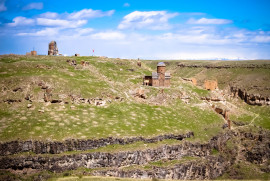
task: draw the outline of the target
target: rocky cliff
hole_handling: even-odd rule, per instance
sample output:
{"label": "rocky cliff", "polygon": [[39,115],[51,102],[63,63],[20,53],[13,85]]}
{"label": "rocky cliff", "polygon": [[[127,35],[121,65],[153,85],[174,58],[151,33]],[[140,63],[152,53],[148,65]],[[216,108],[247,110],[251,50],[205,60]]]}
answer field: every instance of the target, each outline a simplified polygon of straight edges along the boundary
{"label": "rocky cliff", "polygon": [[93,168],[108,167],[116,167],[132,165],[140,165],[145,164],[151,161],[157,161],[163,159],[179,159],[184,156],[195,156],[204,157],[210,154],[212,148],[211,144],[198,144],[184,143],[186,144],[169,146],[167,145],[154,149],[143,150],[122,152],[114,153],[105,153],[101,152],[69,155],[58,156],[60,155],[52,156],[26,156],[8,157],[4,157],[0,158],[0,169],[19,169],[28,168],[45,170],[58,171],[68,170],[75,169],[79,167]]}
{"label": "rocky cliff", "polygon": [[72,151],[80,151],[94,149],[105,146],[114,144],[118,144],[122,145],[129,144],[140,141],[147,143],[152,143],[160,141],[167,139],[173,139],[180,140],[194,136],[193,132],[189,132],[185,134],[173,135],[175,134],[160,135],[155,137],[149,138],[138,137],[124,138],[126,139],[109,137],[110,138],[95,139],[81,140],[75,139],[65,140],[64,142],[50,141],[52,142],[46,141],[34,141],[30,140],[26,141],[18,141],[4,142],[0,143],[0,155],[2,156],[7,155],[11,155],[20,153],[25,152],[33,152],[37,154],[43,154],[47,153],[52,154],[58,154],[63,152]]}
{"label": "rocky cliff", "polygon": [[94,168],[107,167],[116,167],[132,165],[140,165],[145,164],[149,162],[156,161],[163,159],[169,159],[169,160],[182,158],[184,156],[190,156],[205,157],[210,155],[212,149],[222,150],[226,142],[230,138],[233,133],[229,131],[228,133],[215,137],[208,143],[204,144],[196,143],[185,142],[179,145],[165,145],[155,149],[152,149],[133,151],[110,153],[97,152],[93,153],[87,153],[68,155],[49,155],[44,156],[40,155],[34,156],[4,156],[0,158],[0,169],[19,169],[28,168],[46,170],[57,171],[61,171],[66,170],[75,169],[79,167]]}
{"label": "rocky cliff", "polygon": [[260,105],[258,106],[266,105],[270,105],[270,97],[268,96],[263,96],[259,94],[252,94],[248,93],[245,89],[237,87],[238,86],[231,86],[230,89],[231,92],[233,97],[239,97],[243,100],[248,104],[253,105]]}
{"label": "rocky cliff", "polygon": [[[91,175],[124,177],[139,178],[181,179],[213,179],[221,175],[227,171],[229,167],[237,161],[243,161],[255,164],[266,165],[265,169],[260,171],[268,173],[267,166],[270,156],[270,132],[262,130],[255,133],[245,131],[238,128],[234,130],[228,130],[224,133],[214,137],[207,143],[203,144],[199,143],[192,143],[184,141],[181,145],[165,145],[157,148],[151,149],[132,151],[125,151],[110,153],[101,152],[87,153],[80,153],[69,155],[58,154],[30,156],[20,155],[2,156],[0,159],[0,169],[4,169],[21,170],[26,168],[30,168],[36,170],[48,170],[56,172],[61,172],[67,170],[72,170],[81,167],[89,168],[93,169],[98,168],[104,168],[91,171]],[[151,162],[163,160],[180,160],[185,156],[200,158],[197,160],[192,160],[182,163],[175,164],[171,166],[153,166],[147,169],[123,169],[126,167],[134,165],[140,166],[145,165]],[[213,155],[213,150],[215,150],[219,153]]]}
{"label": "rocky cliff", "polygon": [[150,170],[139,170],[141,169],[129,170],[113,169],[104,171],[104,170],[94,172],[94,175],[99,176],[111,176],[115,177],[136,178],[144,179],[147,178],[170,179],[190,180],[199,179],[197,180],[210,179],[214,179],[223,174],[230,164],[231,163],[227,161],[223,157],[219,157],[207,156],[204,161],[192,161],[188,163],[180,164],[168,168],[164,167],[154,167]]}

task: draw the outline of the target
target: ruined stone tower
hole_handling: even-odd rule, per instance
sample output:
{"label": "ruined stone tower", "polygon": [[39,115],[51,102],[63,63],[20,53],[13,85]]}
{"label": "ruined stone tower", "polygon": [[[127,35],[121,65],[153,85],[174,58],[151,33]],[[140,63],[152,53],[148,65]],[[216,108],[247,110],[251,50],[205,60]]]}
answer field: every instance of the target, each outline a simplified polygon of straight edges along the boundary
{"label": "ruined stone tower", "polygon": [[165,80],[165,70],[166,66],[164,62],[159,62],[157,66],[157,73],[159,76],[158,77],[159,85],[157,86],[164,86]]}
{"label": "ruined stone tower", "polygon": [[51,41],[49,44],[48,56],[49,55],[58,55],[58,50],[57,45],[55,41]]}

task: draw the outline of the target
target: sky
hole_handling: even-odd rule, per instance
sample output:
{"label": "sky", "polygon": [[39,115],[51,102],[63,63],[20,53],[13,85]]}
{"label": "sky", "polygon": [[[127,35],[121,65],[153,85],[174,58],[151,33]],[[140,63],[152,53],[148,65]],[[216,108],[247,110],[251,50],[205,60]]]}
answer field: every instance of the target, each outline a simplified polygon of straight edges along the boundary
{"label": "sky", "polygon": [[248,59],[270,59],[270,0],[150,0],[58,0],[0,0],[0,54],[24,54],[34,49],[41,55],[46,55],[48,51],[48,45],[50,41],[55,40],[58,46],[59,52],[64,55],[72,55],[76,53],[86,56],[104,56],[117,58],[150,59],[233,59],[237,60]]}

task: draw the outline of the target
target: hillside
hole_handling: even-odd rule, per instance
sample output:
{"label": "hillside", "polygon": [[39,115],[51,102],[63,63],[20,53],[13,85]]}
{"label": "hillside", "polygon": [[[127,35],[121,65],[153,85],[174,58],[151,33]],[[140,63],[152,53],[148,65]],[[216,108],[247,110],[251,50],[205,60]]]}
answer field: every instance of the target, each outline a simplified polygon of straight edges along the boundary
{"label": "hillside", "polygon": [[[120,151],[133,152],[139,150],[154,150],[166,146],[177,146],[184,144],[209,144],[205,150],[189,155],[180,159],[173,156],[168,160],[167,156],[152,159],[152,162],[144,162],[144,169],[155,168],[160,165],[168,168],[176,164],[197,164],[196,159],[202,166],[207,155],[220,156],[228,154],[227,150],[223,153],[213,140],[215,136],[221,139],[226,144],[228,139],[220,135],[225,134],[232,136],[236,134],[240,135],[244,132],[265,137],[267,143],[270,126],[270,105],[268,105],[270,94],[270,61],[165,61],[167,71],[172,73],[171,87],[154,87],[142,85],[144,75],[149,75],[156,70],[158,61],[142,60],[141,66],[137,66],[138,60],[116,59],[101,57],[70,57],[2,55],[0,59],[0,83],[1,87],[0,104],[0,134],[2,161],[11,158],[18,159],[25,156],[42,157],[52,157],[56,154],[57,159],[63,156],[100,153],[104,152],[116,154]],[[238,97],[232,96],[231,86],[237,87],[251,95],[257,95],[267,103],[262,106],[250,105]],[[266,153],[266,160],[259,163],[249,161],[248,169],[259,171],[254,175],[259,178],[269,177],[269,170],[265,164],[270,163]],[[205,80],[217,80],[219,90],[209,91],[204,89],[203,84]],[[45,151],[40,151],[36,148],[24,147],[13,152],[7,148],[16,148],[30,140],[32,144],[40,144],[40,150],[46,145]],[[245,158],[236,163],[243,179],[252,177],[246,173]],[[217,108],[230,111],[231,131],[227,127],[227,122],[222,115],[216,112]],[[231,165],[226,165],[220,173],[229,172],[221,178],[233,178],[229,168],[235,167],[234,160]],[[95,146],[91,147],[74,145],[89,140],[95,140]],[[90,169],[98,168],[96,175],[107,175],[99,168],[107,164],[87,168]],[[231,147],[237,145],[239,137],[231,138]],[[191,84],[190,78],[196,78],[197,85]],[[250,139],[246,144],[254,144],[254,140]],[[70,140],[75,140],[70,148],[68,144]],[[114,169],[116,165],[112,164],[107,169]],[[77,170],[75,166],[66,170]],[[73,174],[82,174],[80,170]],[[201,146],[194,146],[198,151]],[[93,169],[84,171],[92,173]],[[134,164],[126,164],[126,168]],[[60,145],[64,143],[68,148]],[[27,175],[34,176],[27,171]],[[200,152],[207,151],[205,155]],[[119,176],[116,171],[114,176]],[[192,179],[202,178],[198,176]],[[213,156],[212,161],[217,158]],[[128,178],[129,173],[125,173]],[[54,149],[52,145],[56,145]]]}

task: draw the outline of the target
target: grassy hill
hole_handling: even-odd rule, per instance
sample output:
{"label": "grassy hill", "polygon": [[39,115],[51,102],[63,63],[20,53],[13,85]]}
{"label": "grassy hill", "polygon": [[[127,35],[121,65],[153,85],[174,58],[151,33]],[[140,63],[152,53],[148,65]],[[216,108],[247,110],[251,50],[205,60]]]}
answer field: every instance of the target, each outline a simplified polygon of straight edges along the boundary
{"label": "grassy hill", "polygon": [[[142,61],[142,67],[137,66],[136,60],[126,60],[95,57],[60,57],[38,56],[29,57],[23,56],[0,56],[0,83],[2,90],[0,98],[0,140],[3,141],[20,139],[25,140],[29,139],[46,140],[62,140],[70,138],[85,139],[89,138],[141,136],[148,137],[169,133],[184,133],[192,130],[198,139],[207,140],[220,131],[224,122],[221,116],[217,115],[209,106],[203,106],[200,97],[211,94],[201,87],[197,87],[188,82],[183,81],[181,77],[194,77],[201,81],[214,78],[218,79],[221,87],[227,86],[230,82],[237,81],[245,75],[254,76],[269,84],[270,74],[269,69],[250,70],[242,68],[221,70],[200,68],[177,68],[178,61],[167,61],[167,71],[172,73],[171,88],[165,88],[143,87],[145,93],[148,97],[144,100],[133,96],[131,92],[142,87],[142,76],[151,74],[156,68],[157,61]],[[263,115],[256,120],[263,120],[254,122],[269,129],[269,124],[265,124],[265,120],[269,114],[269,107],[256,109],[252,107],[251,113],[246,111],[241,115],[233,116],[240,120],[249,121],[254,118],[253,111]],[[52,99],[65,101],[67,103],[52,103],[44,102],[44,91],[40,84],[52,88]],[[106,101],[106,106],[97,106],[92,104],[73,101],[71,97],[79,99],[101,99]],[[185,104],[179,97],[184,94],[190,96],[190,104]],[[200,62],[184,61],[184,63],[224,64],[224,62],[212,62],[206,61]],[[77,66],[70,65],[66,60],[76,60]],[[80,65],[80,61],[89,61],[89,66]],[[250,106],[244,104],[240,109],[249,110]],[[27,95],[31,97],[31,102],[24,99]],[[8,100],[22,101],[18,102],[8,103]],[[257,62],[242,62],[242,64],[257,63]],[[243,84],[253,82],[243,80]],[[236,62],[225,62],[231,64]],[[228,80],[225,74],[230,77]]]}
{"label": "grassy hill", "polygon": [[[226,122],[223,117],[215,112],[213,107],[220,107],[230,110],[230,118],[233,122],[232,129],[236,129],[239,124],[248,128],[252,129],[254,125],[266,129],[270,129],[270,106],[252,106],[239,99],[230,97],[229,86],[233,84],[245,88],[249,91],[269,96],[270,78],[270,61],[166,61],[166,70],[172,74],[171,84],[169,88],[142,86],[143,75],[151,75],[151,71],[156,71],[157,61],[143,60],[141,67],[137,65],[137,60],[119,59],[96,57],[70,57],[2,55],[0,59],[0,85],[1,89],[0,100],[0,142],[19,140],[62,141],[68,139],[94,139],[112,137],[119,138],[136,137],[140,136],[148,138],[165,134],[182,134],[193,131],[195,136],[186,140],[203,143],[209,141],[212,137],[224,131],[222,127]],[[116,152],[126,150],[146,149],[166,144],[175,144],[180,142],[176,140],[165,140],[159,143],[149,144],[139,142],[128,145],[113,145],[91,151]],[[214,91],[208,91],[203,88],[203,82],[209,79],[218,80],[220,90]],[[214,97],[219,95],[225,100],[221,102],[208,102],[200,98],[205,97]],[[196,86],[182,78],[197,78],[198,85]],[[207,68],[207,66],[231,66],[231,68]],[[50,101],[44,100],[44,95],[52,96]],[[89,62],[85,67],[81,62]],[[254,65],[258,68],[246,68]],[[142,92],[143,96],[138,96],[138,92]],[[199,65],[199,67],[193,67],[188,65]],[[177,66],[184,63],[185,67]],[[76,66],[71,62],[76,60]]]}

